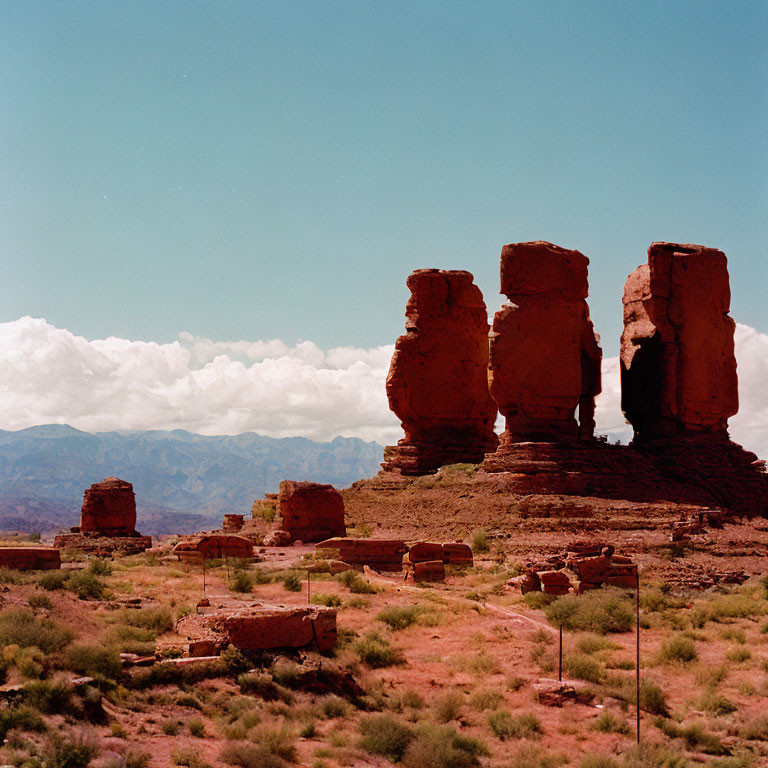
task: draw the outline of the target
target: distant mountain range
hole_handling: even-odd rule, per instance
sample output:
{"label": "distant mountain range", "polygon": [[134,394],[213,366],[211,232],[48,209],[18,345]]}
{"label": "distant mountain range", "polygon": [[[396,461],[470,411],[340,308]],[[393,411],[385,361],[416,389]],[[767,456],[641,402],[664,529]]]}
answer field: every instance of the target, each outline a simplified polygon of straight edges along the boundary
{"label": "distant mountain range", "polygon": [[277,439],[251,433],[229,436],[205,436],[182,431],[124,431],[90,434],[65,425],[44,425],[17,431],[0,431],[0,529],[51,532],[77,524],[85,488],[111,475],[132,483],[137,499],[138,529],[145,534],[188,532],[218,524],[225,513],[249,514],[253,500],[269,492],[277,492],[280,480],[302,480],[329,483],[341,488],[378,472],[384,446],[358,439],[338,437],[325,444],[298,437]]}

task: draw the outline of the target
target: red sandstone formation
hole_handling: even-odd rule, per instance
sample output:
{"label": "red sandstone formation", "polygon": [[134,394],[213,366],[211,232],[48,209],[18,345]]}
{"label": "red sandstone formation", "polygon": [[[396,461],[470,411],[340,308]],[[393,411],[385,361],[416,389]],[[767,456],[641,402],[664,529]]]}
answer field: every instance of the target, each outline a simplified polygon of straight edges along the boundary
{"label": "red sandstone formation", "polygon": [[445,567],[442,560],[431,560],[429,561],[421,561],[412,563],[407,574],[414,582],[445,581]]}
{"label": "red sandstone formation", "polygon": [[637,268],[628,278],[624,293],[624,329],[621,340],[622,407],[639,440],[645,441],[690,432],[726,432],[728,418],[738,411],[738,393],[734,344],[735,322],[729,317],[730,291],[726,257],[721,251],[696,245],[653,243],[648,251],[648,263]]}
{"label": "red sandstone formation", "polygon": [[93,484],[84,494],[79,532],[95,532],[109,536],[136,536],[136,504],[132,484],[114,477],[110,477],[101,482]]}
{"label": "red sandstone formation", "polygon": [[442,555],[443,561],[446,565],[469,566],[473,566],[473,553],[470,546],[462,543],[444,543],[442,546]]}
{"label": "red sandstone formation", "polygon": [[487,379],[488,351],[488,327],[486,306],[470,272],[454,270],[422,269],[412,273],[407,280],[411,295],[406,308],[406,334],[397,339],[386,385],[390,407],[401,420],[405,435],[396,446],[386,447],[383,470],[409,475],[429,474],[446,464],[464,462],[480,463],[485,452],[494,450],[497,444],[494,428],[496,407],[488,392]]}
{"label": "red sandstone formation", "polygon": [[243,651],[250,652],[283,648],[300,648],[315,645],[320,652],[332,650],[337,638],[336,613],[334,609],[315,606],[296,608],[264,608],[222,609],[201,615],[190,615],[177,622],[176,630],[178,634],[187,636],[191,640],[190,655],[192,651],[192,643],[210,642],[205,647],[220,650],[230,644]]}
{"label": "red sandstone formation", "polygon": [[336,536],[344,536],[346,532],[343,498],[332,485],[304,482],[281,481],[278,499],[278,504],[282,522],[281,528],[289,533],[292,540],[300,540],[304,542],[314,542]]}
{"label": "red sandstone formation", "polygon": [[222,531],[225,533],[238,533],[243,528],[244,522],[244,515],[240,514],[225,514],[222,525]]}
{"label": "red sandstone formation", "polygon": [[316,551],[329,550],[334,553],[334,558],[357,568],[361,568],[366,565],[376,571],[401,571],[403,556],[408,552],[408,548],[403,540],[333,538],[315,544]]}
{"label": "red sandstone formation", "polygon": [[[590,317],[586,300],[588,259],[578,251],[567,250],[547,242],[538,241],[504,245],[501,256],[501,290],[511,301],[495,314],[490,344],[490,391],[506,421],[506,429],[501,439],[502,446],[526,441],[554,441],[592,438],[594,427],[594,398],[601,390],[600,365],[602,354]],[[573,416],[579,406],[579,425]]]}
{"label": "red sandstone formation", "polygon": [[648,263],[640,266],[628,277],[624,294],[624,328],[621,343],[622,409],[635,430],[634,447],[652,461],[662,474],[700,489],[719,505],[743,515],[768,514],[768,478],[762,461],[727,438],[727,419],[738,411],[736,363],[734,353],[734,322],[729,316],[730,292],[726,257],[721,251],[697,245],[653,243],[648,251]]}
{"label": "red sandstone formation", "polygon": [[0,547],[0,567],[22,570],[47,570],[60,568],[61,562],[59,549],[51,547]]}
{"label": "red sandstone formation", "polygon": [[210,559],[228,557],[247,559],[253,558],[253,544],[250,540],[240,536],[221,534],[201,534],[185,538],[174,547],[173,552],[180,560],[187,562],[198,562],[203,559]]}
{"label": "red sandstone formation", "polygon": [[131,554],[141,552],[151,547],[151,537],[142,535],[135,530],[136,520],[136,505],[132,484],[115,477],[108,477],[104,481],[94,484],[85,491],[79,526],[71,528],[71,533],[56,535],[54,542],[55,546],[75,549],[96,554],[110,554],[115,551]]}
{"label": "red sandstone formation", "polygon": [[473,565],[473,554],[471,549],[468,545],[460,543],[444,543],[416,542],[410,546],[407,556],[410,563],[434,561],[440,561],[446,565]]}

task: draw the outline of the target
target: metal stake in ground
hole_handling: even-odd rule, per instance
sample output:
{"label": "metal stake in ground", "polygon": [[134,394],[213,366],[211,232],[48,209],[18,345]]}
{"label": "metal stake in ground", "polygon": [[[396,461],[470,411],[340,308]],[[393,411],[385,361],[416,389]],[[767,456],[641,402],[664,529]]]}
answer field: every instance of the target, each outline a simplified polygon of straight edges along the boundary
{"label": "metal stake in ground", "polygon": [[310,604],[311,600],[310,601],[311,593],[311,571],[308,567],[307,572],[307,603]]}
{"label": "metal stake in ground", "polygon": [[639,567],[636,573],[636,733],[637,743],[640,744],[640,721],[641,717],[640,712],[640,596]]}
{"label": "metal stake in ground", "polygon": [[206,559],[204,555],[202,560],[203,578],[203,586],[204,598],[206,595]]}
{"label": "metal stake in ground", "polygon": [[562,683],[562,672],[563,650],[563,627],[561,622],[559,626],[559,675],[558,680]]}

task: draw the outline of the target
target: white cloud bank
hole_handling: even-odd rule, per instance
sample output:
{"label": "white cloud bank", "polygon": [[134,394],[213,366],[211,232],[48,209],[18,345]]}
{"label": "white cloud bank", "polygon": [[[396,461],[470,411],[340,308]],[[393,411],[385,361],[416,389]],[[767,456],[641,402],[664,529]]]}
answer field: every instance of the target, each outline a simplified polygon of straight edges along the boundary
{"label": "white cloud bank", "polygon": [[[0,325],[0,428],[14,430],[45,423],[65,423],[89,432],[125,429],[183,429],[204,434],[235,434],[249,430],[276,437],[301,436],[324,441],[340,434],[391,444],[401,436],[398,419],[389,411],[384,386],[393,346],[365,349],[342,347],[324,351],[309,341],[290,347],[279,340],[248,342],[217,342],[183,333],[173,343],[138,342],[117,338],[89,341],[41,320],[27,317]],[[740,390],[740,413],[730,421],[733,438],[762,457],[768,456],[768,400],[765,396],[768,373],[768,336],[744,325],[737,325],[736,344]],[[603,389],[597,408],[598,431],[626,441],[632,435],[619,409],[620,396],[617,357],[604,360]]]}

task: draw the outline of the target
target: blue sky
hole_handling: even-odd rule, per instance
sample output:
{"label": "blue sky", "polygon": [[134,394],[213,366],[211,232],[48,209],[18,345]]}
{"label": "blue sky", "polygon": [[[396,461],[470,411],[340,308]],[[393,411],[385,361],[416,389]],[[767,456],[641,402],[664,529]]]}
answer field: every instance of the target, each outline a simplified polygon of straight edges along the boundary
{"label": "blue sky", "polygon": [[17,1],[0,4],[0,322],[31,315],[90,339],[110,336],[168,342],[184,331],[216,340],[309,339],[323,347],[389,345],[402,330],[407,274],[418,267],[466,268],[474,273],[490,307],[498,306],[498,257],[503,243],[541,238],[584,252],[590,259],[590,308],[607,356],[617,354],[623,282],[654,240],[696,242],[724,249],[730,260],[733,317],[766,333],[768,325],[768,5],[764,2],[365,2]]}

